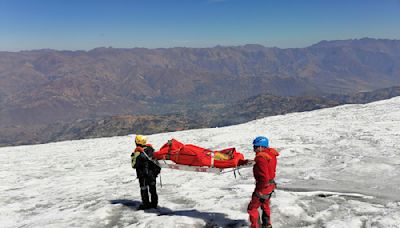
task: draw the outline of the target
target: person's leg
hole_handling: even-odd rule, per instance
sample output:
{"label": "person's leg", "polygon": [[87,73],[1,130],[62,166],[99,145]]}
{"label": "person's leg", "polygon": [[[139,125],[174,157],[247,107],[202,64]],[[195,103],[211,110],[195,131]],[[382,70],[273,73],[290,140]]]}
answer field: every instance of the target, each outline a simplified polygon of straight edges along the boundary
{"label": "person's leg", "polygon": [[264,203],[261,204],[262,211],[263,211],[262,215],[262,219],[263,227],[272,227],[271,224],[271,219],[270,214],[271,216],[270,207],[270,200],[265,200]]}
{"label": "person's leg", "polygon": [[149,185],[149,189],[151,196],[151,204],[150,202],[151,207],[156,208],[157,208],[158,204],[158,197],[156,187],[156,179],[151,179]]}
{"label": "person's leg", "polygon": [[258,222],[259,218],[258,208],[260,207],[261,203],[259,200],[259,198],[254,194],[253,193],[252,198],[248,206],[248,211],[249,217],[251,224],[251,228],[258,228],[259,226]]}
{"label": "person's leg", "polygon": [[140,179],[139,177],[140,190],[142,202],[140,209],[143,209],[149,206],[150,204],[149,200],[148,187],[145,178],[141,177]]}

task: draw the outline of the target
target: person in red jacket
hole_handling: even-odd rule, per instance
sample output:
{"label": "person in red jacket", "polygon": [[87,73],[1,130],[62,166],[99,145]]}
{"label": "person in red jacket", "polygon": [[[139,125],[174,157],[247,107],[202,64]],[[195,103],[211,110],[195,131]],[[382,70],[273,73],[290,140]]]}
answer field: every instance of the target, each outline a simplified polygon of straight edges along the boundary
{"label": "person in red jacket", "polygon": [[277,161],[276,157],[280,154],[274,149],[269,147],[269,139],[263,136],[259,136],[253,140],[253,148],[256,154],[255,159],[255,164],[253,168],[253,174],[256,181],[256,186],[254,191],[252,195],[252,198],[248,206],[248,211],[252,228],[259,228],[259,216],[258,209],[261,205],[262,213],[261,219],[263,228],[272,228],[270,216],[271,215],[270,208],[270,199],[273,192],[276,186],[274,179],[275,177]]}

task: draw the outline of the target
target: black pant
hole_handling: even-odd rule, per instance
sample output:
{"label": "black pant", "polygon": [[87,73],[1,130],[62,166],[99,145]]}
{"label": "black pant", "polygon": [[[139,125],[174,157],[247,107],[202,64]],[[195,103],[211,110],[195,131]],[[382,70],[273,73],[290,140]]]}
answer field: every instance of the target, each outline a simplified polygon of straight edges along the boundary
{"label": "black pant", "polygon": [[[139,180],[141,196],[143,205],[145,205],[153,207],[157,207],[158,203],[158,197],[156,187],[156,179],[154,178],[139,177]],[[149,200],[149,191],[151,195],[151,203]]]}

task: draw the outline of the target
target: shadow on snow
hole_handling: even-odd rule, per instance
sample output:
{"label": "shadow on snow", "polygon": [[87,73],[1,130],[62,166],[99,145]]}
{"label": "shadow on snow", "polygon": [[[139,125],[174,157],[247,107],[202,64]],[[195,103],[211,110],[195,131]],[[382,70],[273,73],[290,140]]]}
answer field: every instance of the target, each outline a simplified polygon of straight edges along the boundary
{"label": "shadow on snow", "polygon": [[[156,209],[151,209],[143,210],[147,213],[153,213],[158,215],[156,216],[184,216],[194,218],[203,219],[206,223],[205,227],[209,228],[220,227],[238,227],[247,226],[248,224],[246,220],[236,220],[228,218],[226,214],[213,212],[202,212],[194,209],[184,210],[175,210],[175,211],[165,207],[159,207]],[[120,204],[130,208],[131,209],[137,211],[141,201],[138,201],[126,199],[118,199],[114,200],[110,200],[110,204]]]}

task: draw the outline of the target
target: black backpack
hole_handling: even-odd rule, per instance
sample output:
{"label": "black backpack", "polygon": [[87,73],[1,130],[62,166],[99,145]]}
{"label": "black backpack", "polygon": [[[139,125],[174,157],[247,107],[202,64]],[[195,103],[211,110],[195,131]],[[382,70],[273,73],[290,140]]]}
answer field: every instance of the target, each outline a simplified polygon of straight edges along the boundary
{"label": "black backpack", "polygon": [[156,178],[161,171],[161,167],[159,166],[157,161],[151,160],[152,156],[153,156],[154,150],[152,147],[148,146],[144,148],[144,153],[146,153],[146,154],[149,159],[148,164],[149,162],[149,171],[151,171]]}

